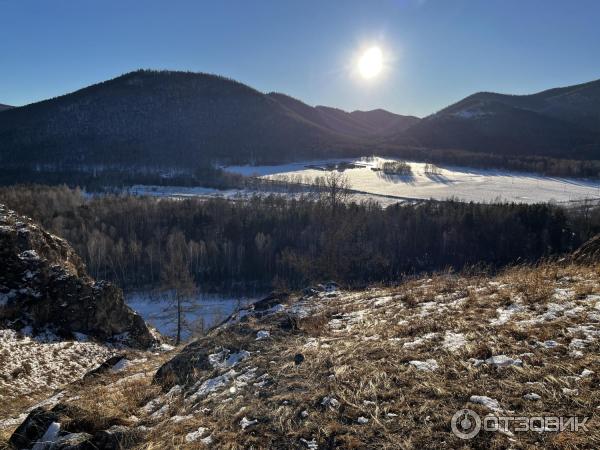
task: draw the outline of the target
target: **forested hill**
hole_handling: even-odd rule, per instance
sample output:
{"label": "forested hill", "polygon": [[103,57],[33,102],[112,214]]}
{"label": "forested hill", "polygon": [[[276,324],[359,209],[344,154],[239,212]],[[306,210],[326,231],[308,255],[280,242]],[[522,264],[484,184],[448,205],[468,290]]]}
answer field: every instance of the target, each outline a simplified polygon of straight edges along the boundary
{"label": "forested hill", "polygon": [[425,147],[460,149],[505,155],[538,156],[595,160],[600,159],[600,79],[583,84],[552,89],[529,95],[507,95],[488,92],[482,92],[471,95],[448,107],[420,121],[406,131],[395,136],[393,142],[413,142]]}
{"label": "forested hill", "polygon": [[321,106],[312,107],[297,99],[281,93],[270,93],[269,96],[304,119],[321,127],[343,135],[367,138],[377,138],[395,134],[403,131],[419,121],[418,117],[395,114],[382,109],[363,111],[358,110],[349,112],[336,108]]}
{"label": "forested hill", "polygon": [[[265,94],[241,83],[223,77],[201,73],[139,70],[59,97],[25,106],[0,110],[0,168],[9,174],[11,180],[29,170],[71,173],[62,181],[73,183],[73,169],[166,169],[173,168],[194,169],[211,167],[215,164],[264,164],[320,158],[333,158],[381,154],[442,163],[470,165],[482,160],[480,165],[531,170],[564,175],[597,176],[600,157],[600,80],[523,96],[483,93],[474,94],[424,119],[394,114],[381,109],[349,112],[325,106],[311,106],[284,94],[276,93]],[[567,169],[549,170],[566,164]]]}
{"label": "forested hill", "polygon": [[245,85],[223,77],[199,73],[156,71],[136,71],[56,98],[4,111],[0,117],[0,163],[5,165],[16,164],[83,165],[90,164],[186,167],[204,165],[208,162],[268,162],[324,156],[338,156],[341,150],[351,151],[357,144],[349,137],[307,121],[272,98]]}

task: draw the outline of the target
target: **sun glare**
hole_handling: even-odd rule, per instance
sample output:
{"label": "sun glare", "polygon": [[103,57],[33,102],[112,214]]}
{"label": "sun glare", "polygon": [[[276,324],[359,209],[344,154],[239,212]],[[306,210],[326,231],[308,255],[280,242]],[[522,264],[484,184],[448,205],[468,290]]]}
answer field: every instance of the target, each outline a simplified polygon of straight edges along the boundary
{"label": "sun glare", "polygon": [[381,71],[383,67],[383,55],[381,49],[375,46],[366,50],[362,55],[359,60],[358,65],[359,71],[362,77],[366,79],[372,78],[378,75]]}

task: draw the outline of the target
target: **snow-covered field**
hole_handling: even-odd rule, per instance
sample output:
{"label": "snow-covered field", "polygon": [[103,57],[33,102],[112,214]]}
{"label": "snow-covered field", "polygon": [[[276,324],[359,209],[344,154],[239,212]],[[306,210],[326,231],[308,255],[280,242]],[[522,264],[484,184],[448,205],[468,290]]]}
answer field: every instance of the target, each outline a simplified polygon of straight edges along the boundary
{"label": "snow-covered field", "polygon": [[[184,325],[182,331],[182,339],[188,339],[193,335],[220,323],[240,308],[247,306],[257,299],[246,297],[237,297],[206,294],[199,294],[183,303],[184,319]],[[167,293],[149,292],[133,292],[125,295],[125,302],[143,317],[145,321],[155,328],[163,335],[173,337],[176,333],[176,305]]]}
{"label": "snow-covered field", "polygon": [[407,199],[435,199],[440,200],[454,198],[465,201],[487,202],[498,201],[529,203],[554,201],[563,202],[591,198],[596,199],[600,198],[600,180],[589,181],[585,180],[549,177],[532,174],[502,170],[488,170],[446,166],[439,168],[436,174],[426,173],[424,163],[409,162],[413,173],[407,176],[387,175],[380,171],[372,170],[379,168],[387,159],[375,157],[367,158],[308,161],[275,166],[229,166],[226,170],[248,176],[257,176],[274,179],[286,177],[296,179],[300,176],[305,183],[315,178],[324,176],[329,172],[308,166],[318,166],[323,167],[328,164],[342,161],[354,163],[360,167],[345,170],[352,189],[375,197],[388,198],[384,203],[389,203],[390,198]]}

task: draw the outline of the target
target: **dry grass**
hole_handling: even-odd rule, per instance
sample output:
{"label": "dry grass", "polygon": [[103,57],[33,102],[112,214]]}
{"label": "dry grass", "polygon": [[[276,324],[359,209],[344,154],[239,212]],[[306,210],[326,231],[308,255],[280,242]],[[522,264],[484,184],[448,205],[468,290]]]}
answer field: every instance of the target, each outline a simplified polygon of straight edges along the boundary
{"label": "dry grass", "polygon": [[[211,345],[248,350],[252,354],[235,367],[236,377],[252,373],[244,384],[232,381],[193,404],[185,400],[195,391],[193,380],[183,392],[168,396],[150,381],[161,357],[153,357],[144,367],[144,377],[130,381],[118,381],[123,375],[101,378],[71,388],[72,394],[86,393],[72,403],[89,411],[95,417],[119,419],[125,423],[149,428],[142,449],[183,449],[206,448],[200,441],[186,442],[185,436],[199,427],[207,428],[203,437],[211,435],[215,448],[308,448],[304,441],[315,441],[320,448],[402,449],[470,448],[474,449],[531,448],[571,449],[600,447],[599,421],[600,337],[591,331],[600,329],[596,314],[600,312],[600,267],[550,264],[512,268],[494,276],[445,274],[426,280],[414,280],[396,288],[341,293],[338,297],[308,300],[299,303],[312,311],[306,316],[288,310],[214,331],[202,341],[208,350]],[[461,441],[450,432],[450,419],[457,410],[468,407],[483,416],[491,412],[485,406],[469,402],[471,395],[484,395],[497,400],[503,409],[519,416],[562,415],[589,416],[588,433],[516,433],[512,436],[484,431],[470,441]],[[470,358],[485,359],[496,354],[523,360],[522,366],[497,368],[487,364],[475,365]],[[431,372],[417,370],[409,361],[435,359],[439,368]],[[153,399],[159,407],[166,405],[164,414],[156,416],[142,408]],[[225,371],[197,371],[193,375],[200,383]],[[272,336],[256,342],[256,331],[268,329]],[[258,422],[242,431],[240,422],[244,417]],[[539,401],[524,400],[523,395],[534,392],[542,397]],[[321,404],[325,396],[337,399],[338,406]],[[585,368],[597,372],[586,377],[579,376]],[[305,357],[299,366],[293,361],[297,353]],[[576,339],[582,339],[584,346],[572,346]],[[177,422],[170,419],[175,415],[187,416]],[[552,347],[541,343],[551,340],[559,345]],[[367,424],[359,424],[358,417],[369,419]]]}

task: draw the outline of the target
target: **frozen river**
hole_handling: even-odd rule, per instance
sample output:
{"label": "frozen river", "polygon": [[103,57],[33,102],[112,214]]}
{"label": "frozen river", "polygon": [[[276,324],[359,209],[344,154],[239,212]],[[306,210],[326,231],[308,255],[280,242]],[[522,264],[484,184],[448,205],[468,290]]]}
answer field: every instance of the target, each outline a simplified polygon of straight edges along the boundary
{"label": "frozen river", "polygon": [[[223,321],[239,308],[247,306],[260,297],[227,296],[199,293],[183,302],[184,322],[182,329],[182,336],[185,341],[194,335],[198,335]],[[125,293],[125,300],[128,305],[145,319],[150,325],[154,327],[163,335],[172,337],[176,336],[176,327],[177,319],[175,303],[168,293],[151,291]]]}

